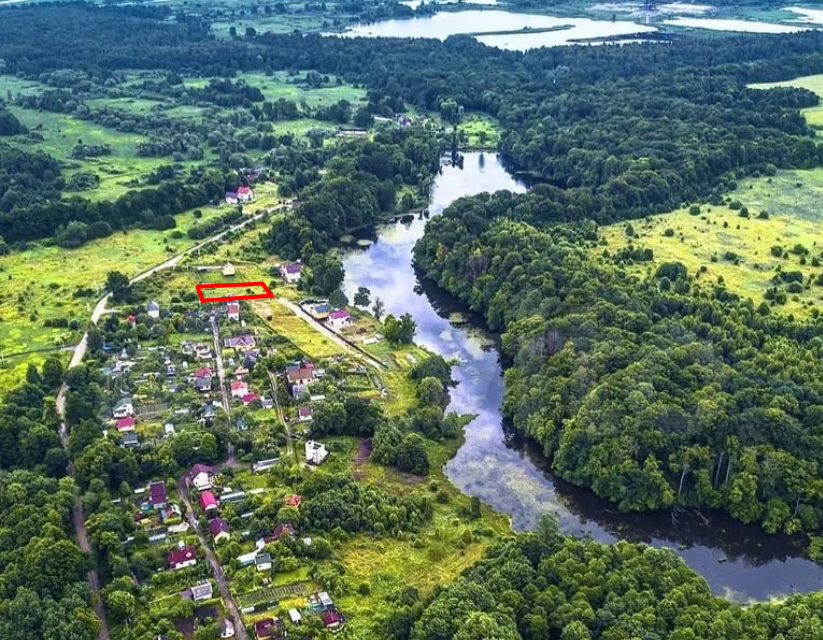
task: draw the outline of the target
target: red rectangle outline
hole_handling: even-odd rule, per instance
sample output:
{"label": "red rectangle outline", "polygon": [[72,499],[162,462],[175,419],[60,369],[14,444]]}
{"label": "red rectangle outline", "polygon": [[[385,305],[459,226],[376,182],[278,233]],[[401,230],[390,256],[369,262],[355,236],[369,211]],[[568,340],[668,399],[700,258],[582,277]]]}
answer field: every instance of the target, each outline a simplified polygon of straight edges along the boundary
{"label": "red rectangle outline", "polygon": [[[202,303],[228,301],[260,299],[271,299],[275,297],[267,285],[263,282],[242,282],[240,283],[206,284],[200,284],[196,285],[197,294]],[[258,286],[263,288],[266,293],[260,294],[251,294],[210,298],[205,298],[202,289],[221,288],[250,287],[250,286]]]}

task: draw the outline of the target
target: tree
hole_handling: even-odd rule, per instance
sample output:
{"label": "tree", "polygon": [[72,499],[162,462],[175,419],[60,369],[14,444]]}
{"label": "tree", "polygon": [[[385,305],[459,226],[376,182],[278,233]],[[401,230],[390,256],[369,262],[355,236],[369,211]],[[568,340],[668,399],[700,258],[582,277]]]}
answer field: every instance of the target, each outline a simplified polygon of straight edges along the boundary
{"label": "tree", "polygon": [[356,292],[353,301],[356,306],[364,307],[368,307],[370,303],[370,290],[366,287],[360,286]]}
{"label": "tree", "polygon": [[384,304],[382,300],[378,297],[376,297],[373,304],[372,309],[373,314],[376,319],[380,320],[385,310]]}
{"label": "tree", "polygon": [[110,271],[107,275],[105,287],[107,291],[111,292],[113,299],[119,301],[126,299],[130,294],[130,282],[128,276],[118,271]]}
{"label": "tree", "polygon": [[44,361],[42,375],[44,384],[50,388],[55,388],[62,383],[63,375],[63,366],[61,361],[57,357],[51,356]]}
{"label": "tree", "polygon": [[444,390],[442,382],[437,377],[426,377],[421,380],[417,388],[417,396],[422,406],[438,406],[443,402]]}
{"label": "tree", "polygon": [[410,344],[413,340],[417,325],[409,313],[405,313],[398,319],[391,314],[387,316],[384,322],[384,333],[388,341],[395,345]]}
{"label": "tree", "polygon": [[106,601],[108,611],[116,621],[121,622],[127,620],[133,616],[136,610],[136,599],[131,593],[119,590],[115,590],[108,594]]}

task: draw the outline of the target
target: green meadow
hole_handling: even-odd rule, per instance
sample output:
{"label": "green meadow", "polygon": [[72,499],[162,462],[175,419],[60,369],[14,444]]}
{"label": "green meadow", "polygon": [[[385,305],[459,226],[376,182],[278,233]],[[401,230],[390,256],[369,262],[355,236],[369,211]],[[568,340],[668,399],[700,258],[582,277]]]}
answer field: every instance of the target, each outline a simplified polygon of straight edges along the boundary
{"label": "green meadow", "polygon": [[[823,239],[820,235],[823,213],[819,208],[823,193],[823,169],[804,171],[780,171],[775,177],[747,179],[741,182],[737,191],[728,194],[732,201],[739,201],[749,212],[749,218],[741,217],[739,209],[702,205],[697,216],[684,209],[631,222],[635,237],[628,237],[625,222],[601,228],[599,235],[606,244],[593,249],[600,254],[605,247],[612,254],[630,245],[653,249],[654,261],[631,264],[628,268],[640,274],[652,274],[660,262],[679,261],[686,266],[690,274],[697,276],[697,284],[708,286],[720,281],[730,290],[759,304],[767,290],[773,286],[772,279],[778,272],[800,271],[806,285],[801,293],[788,294],[785,304],[774,305],[773,311],[803,316],[823,308],[823,287],[810,283],[823,273],[823,267],[814,265],[823,263]],[[772,247],[781,247],[780,257],[772,254]],[[759,219],[758,215],[765,210],[769,219]]]}

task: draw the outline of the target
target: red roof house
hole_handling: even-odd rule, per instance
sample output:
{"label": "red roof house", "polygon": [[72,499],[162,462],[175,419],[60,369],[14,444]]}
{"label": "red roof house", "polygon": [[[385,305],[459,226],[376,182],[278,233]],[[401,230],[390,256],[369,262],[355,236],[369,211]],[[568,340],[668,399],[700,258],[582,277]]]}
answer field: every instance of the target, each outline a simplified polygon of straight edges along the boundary
{"label": "red roof house", "polygon": [[278,625],[279,620],[272,618],[266,618],[255,622],[254,628],[256,637],[259,639],[272,637],[279,628],[282,627],[282,622]]}
{"label": "red roof house", "polygon": [[214,510],[218,508],[219,504],[217,498],[209,491],[205,491],[199,495],[199,503],[202,509],[206,512]]}
{"label": "red roof house", "polygon": [[284,506],[299,507],[301,503],[302,499],[299,494],[293,494],[285,497],[283,502]]}
{"label": "red roof house", "polygon": [[231,392],[231,396],[241,398],[248,394],[249,387],[247,382],[242,380],[235,380],[230,384]]}
{"label": "red roof house", "polygon": [[260,397],[255,393],[249,393],[245,395],[241,399],[244,406],[247,406],[252,402],[258,399]]}
{"label": "red roof house", "polygon": [[336,609],[329,609],[320,614],[323,623],[326,628],[335,629],[339,628],[345,621],[344,617]]}
{"label": "red roof house", "polygon": [[135,421],[133,417],[130,416],[116,420],[115,425],[119,433],[120,432],[129,432],[135,430]]}
{"label": "red roof house", "polygon": [[162,508],[167,505],[168,501],[165,484],[161,481],[157,481],[149,483],[149,501],[153,508]]}
{"label": "red roof house", "polygon": [[168,566],[172,569],[178,569],[193,566],[197,560],[197,549],[191,546],[185,546],[185,547],[173,549],[168,555]]}

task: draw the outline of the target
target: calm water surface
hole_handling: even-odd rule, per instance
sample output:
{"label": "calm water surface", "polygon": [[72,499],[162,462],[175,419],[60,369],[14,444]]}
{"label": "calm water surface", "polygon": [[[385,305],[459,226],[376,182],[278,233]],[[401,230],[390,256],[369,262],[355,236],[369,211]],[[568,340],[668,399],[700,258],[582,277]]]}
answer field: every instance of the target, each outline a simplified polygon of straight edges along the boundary
{"label": "calm water surface", "polygon": [[[384,226],[377,231],[377,242],[366,250],[349,252],[344,258],[346,292],[350,299],[358,286],[366,286],[384,301],[387,311],[396,314],[411,312],[418,326],[416,341],[432,351],[461,360],[453,374],[459,384],[452,392],[450,410],[477,416],[466,430],[466,442],[447,466],[445,471],[455,485],[511,516],[515,530],[531,529],[542,513],[554,513],[565,533],[611,542],[621,539],[673,548],[693,569],[705,577],[715,593],[737,600],[764,599],[823,588],[823,568],[801,557],[799,546],[784,538],[769,537],[756,528],[744,526],[720,514],[696,515],[692,513],[619,514],[611,504],[599,499],[589,491],[568,485],[552,476],[538,450],[506,431],[501,414],[503,391],[502,372],[496,338],[482,329],[478,318],[464,325],[453,325],[448,318],[460,308],[447,294],[420,280],[411,264],[413,243],[423,234],[425,219]],[[430,209],[434,216],[459,197],[503,189],[520,192],[527,188],[508,174],[493,154],[472,154],[466,156],[463,170],[446,166],[435,184]]]}
{"label": "calm water surface", "polygon": [[489,45],[507,49],[522,50],[538,47],[567,45],[581,39],[592,39],[657,31],[654,27],[626,21],[593,20],[586,18],[564,18],[516,13],[496,10],[467,10],[458,12],[442,12],[430,16],[382,21],[356,25],[342,35],[352,37],[436,38],[441,40],[456,34],[480,34],[502,31],[514,31],[526,28],[537,29],[568,27],[558,31],[509,35],[476,35],[479,41]]}
{"label": "calm water surface", "polygon": [[704,18],[696,17],[679,17],[663,21],[663,24],[678,27],[700,28],[709,30],[754,33],[783,34],[808,30],[808,27],[787,25],[749,20]]}

